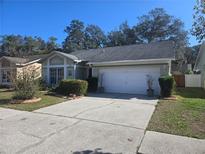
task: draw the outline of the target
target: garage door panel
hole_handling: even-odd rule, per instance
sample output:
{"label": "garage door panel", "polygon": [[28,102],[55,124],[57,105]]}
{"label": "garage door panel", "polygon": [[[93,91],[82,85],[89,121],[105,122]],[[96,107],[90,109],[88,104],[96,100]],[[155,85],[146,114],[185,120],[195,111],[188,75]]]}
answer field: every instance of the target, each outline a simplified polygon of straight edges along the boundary
{"label": "garage door panel", "polygon": [[159,90],[158,79],[160,75],[160,71],[159,66],[157,67],[151,67],[153,68],[147,67],[142,67],[128,68],[130,67],[124,68],[116,67],[100,69],[100,73],[102,77],[102,84],[105,90],[105,92],[123,93],[138,94],[146,94],[147,86],[147,79],[146,75],[150,75],[154,78],[154,82],[153,87],[155,91],[156,94],[159,94]]}

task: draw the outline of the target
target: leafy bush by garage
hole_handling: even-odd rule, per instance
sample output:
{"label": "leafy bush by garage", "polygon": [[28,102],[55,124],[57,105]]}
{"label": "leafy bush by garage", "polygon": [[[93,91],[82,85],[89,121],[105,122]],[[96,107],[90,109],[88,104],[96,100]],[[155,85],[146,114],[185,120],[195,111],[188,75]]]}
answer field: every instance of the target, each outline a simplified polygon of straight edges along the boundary
{"label": "leafy bush by garage", "polygon": [[56,92],[60,94],[65,95],[74,94],[78,96],[85,95],[87,92],[88,86],[88,82],[84,80],[62,80],[59,85],[56,89]]}
{"label": "leafy bush by garage", "polygon": [[161,90],[161,96],[163,97],[167,97],[171,96],[174,86],[174,78],[171,76],[163,76],[159,78],[159,83]]}
{"label": "leafy bush by garage", "polygon": [[88,91],[92,92],[96,92],[98,88],[98,78],[94,77],[89,78],[87,79],[88,83]]}

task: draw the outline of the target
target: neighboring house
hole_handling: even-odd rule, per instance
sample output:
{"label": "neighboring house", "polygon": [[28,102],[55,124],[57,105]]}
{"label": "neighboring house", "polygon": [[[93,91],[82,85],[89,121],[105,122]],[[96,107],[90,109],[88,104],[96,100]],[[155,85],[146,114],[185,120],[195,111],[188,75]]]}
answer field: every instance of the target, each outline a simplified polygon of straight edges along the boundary
{"label": "neighboring house", "polygon": [[201,46],[199,52],[198,57],[197,57],[194,69],[196,71],[200,71],[201,73],[201,79],[202,79],[201,83],[202,87],[204,87],[205,89],[205,41]]}
{"label": "neighboring house", "polygon": [[155,90],[155,94],[159,94],[160,90],[158,82],[158,78],[163,75],[167,75],[171,73],[171,61],[175,59],[175,44],[170,41],[164,41],[160,42],[154,43],[135,45],[131,45],[105,48],[85,50],[76,51],[69,54],[56,51],[53,52],[46,57],[41,59],[42,67],[42,75],[45,80],[48,84],[53,85],[57,84],[63,79],[86,79],[89,77],[97,77],[99,80],[98,86],[103,88],[105,92],[121,93],[140,94],[146,94],[147,88],[147,75],[151,75],[154,80],[153,85],[153,89]]}
{"label": "neighboring house", "polygon": [[12,78],[16,78],[18,76],[22,74],[22,72],[27,71],[35,70],[35,77],[37,78],[41,77],[41,64],[37,62],[42,58],[40,58],[35,56],[27,58],[23,58],[13,57],[4,56],[0,58],[0,85],[9,86],[13,85],[12,84]]}

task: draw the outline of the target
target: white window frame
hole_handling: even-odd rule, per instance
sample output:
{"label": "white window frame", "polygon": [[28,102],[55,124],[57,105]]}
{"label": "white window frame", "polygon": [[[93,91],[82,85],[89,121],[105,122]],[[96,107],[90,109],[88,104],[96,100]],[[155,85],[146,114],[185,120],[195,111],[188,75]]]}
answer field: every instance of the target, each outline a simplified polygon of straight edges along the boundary
{"label": "white window frame", "polygon": [[[11,77],[10,79],[11,71],[11,70],[6,69],[2,69],[1,72],[1,81],[3,84],[7,84],[11,83]],[[5,78],[4,80],[4,76],[5,74]],[[8,74],[9,74],[9,75],[8,76]]]}
{"label": "white window frame", "polygon": [[[49,78],[50,84],[58,84],[60,80],[59,79],[59,74],[60,76],[59,71],[61,68],[63,73],[62,76],[60,78],[64,79],[65,74],[64,69],[64,67],[51,67],[53,68],[49,68],[49,72],[50,79]],[[56,79],[55,83],[51,83],[52,74],[50,74],[51,73],[51,69],[55,69],[55,81]]]}

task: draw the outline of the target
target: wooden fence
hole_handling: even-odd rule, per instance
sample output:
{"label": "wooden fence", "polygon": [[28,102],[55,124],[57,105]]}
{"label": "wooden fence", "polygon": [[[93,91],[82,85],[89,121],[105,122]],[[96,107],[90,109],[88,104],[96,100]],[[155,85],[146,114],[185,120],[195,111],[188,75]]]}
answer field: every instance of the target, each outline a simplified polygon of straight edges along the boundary
{"label": "wooden fence", "polygon": [[183,75],[174,75],[175,83],[176,83],[176,87],[185,87],[185,76]]}

